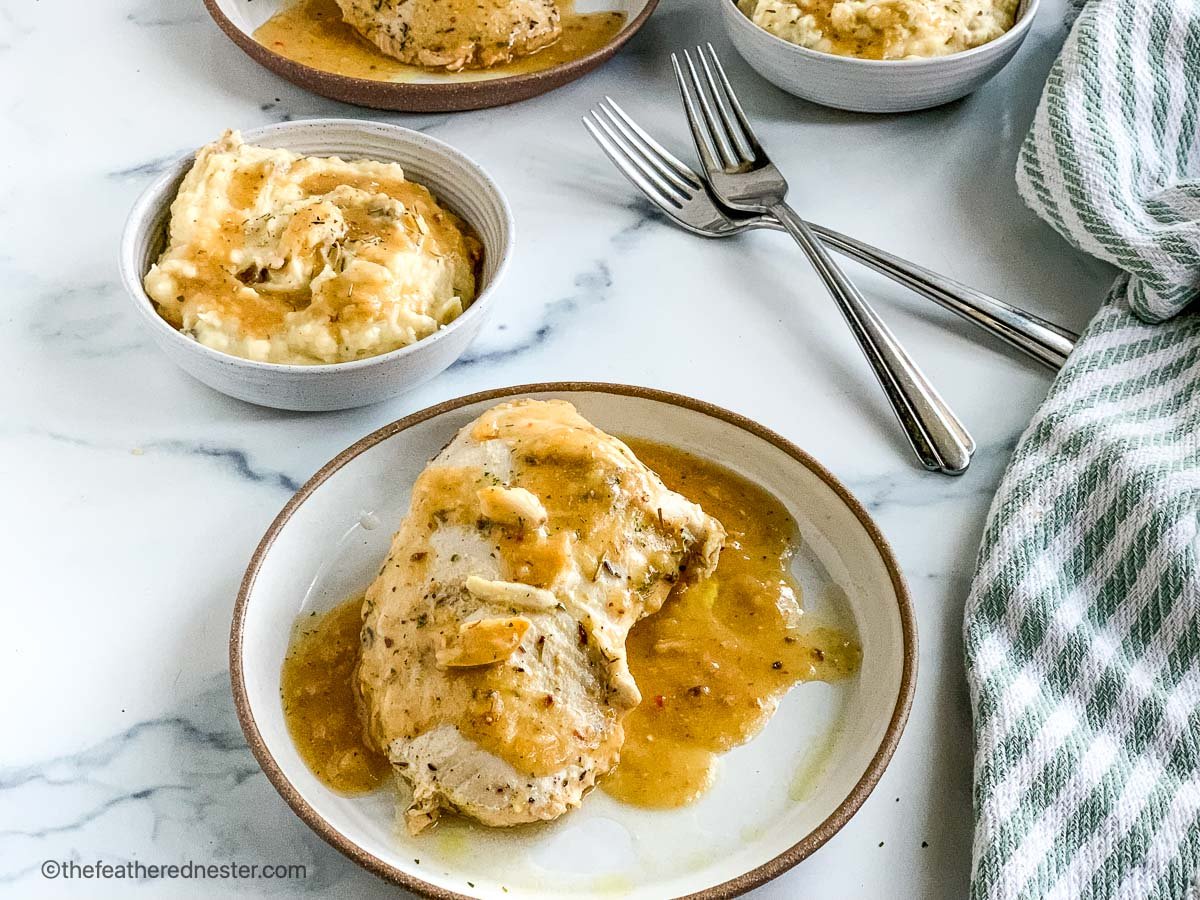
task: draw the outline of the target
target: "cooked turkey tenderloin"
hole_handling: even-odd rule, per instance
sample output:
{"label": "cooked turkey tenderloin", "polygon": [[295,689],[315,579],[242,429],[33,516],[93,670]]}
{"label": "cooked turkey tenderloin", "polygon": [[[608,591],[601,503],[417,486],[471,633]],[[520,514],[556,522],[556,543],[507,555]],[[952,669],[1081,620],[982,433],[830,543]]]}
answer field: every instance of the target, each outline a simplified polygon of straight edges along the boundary
{"label": "cooked turkey tenderloin", "polygon": [[676,580],[698,578],[712,571],[725,536],[721,525],[698,506],[671,491],[618,440],[593,427],[566,402],[521,400],[496,406],[462,429],[416,480],[409,510],[364,604],[363,651],[357,676],[370,739],[387,754],[397,773],[414,791],[406,816],[410,831],[420,831],[448,808],[493,826],[553,819],[579,804],[598,779],[616,765],[624,738],[622,719],[641,699],[626,662],[625,637],[635,621],[659,609]]}
{"label": "cooked turkey tenderloin", "polygon": [[337,0],[345,21],[388,55],[410,64],[452,70],[489,67],[531,54],[557,40],[561,33],[559,10],[553,0]]}

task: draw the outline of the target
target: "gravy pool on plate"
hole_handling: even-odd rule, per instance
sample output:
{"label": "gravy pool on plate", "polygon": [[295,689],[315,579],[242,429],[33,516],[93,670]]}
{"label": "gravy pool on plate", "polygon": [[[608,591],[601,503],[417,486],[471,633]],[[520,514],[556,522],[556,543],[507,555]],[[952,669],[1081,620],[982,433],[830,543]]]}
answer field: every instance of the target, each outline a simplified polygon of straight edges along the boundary
{"label": "gravy pool on plate", "polygon": [[220,139],[200,149],[171,206],[167,248],[145,276],[145,288],[163,319],[211,349],[262,362],[307,365],[345,362],[385,353],[415,343],[457,318],[476,296],[481,245],[466,223],[442,205],[424,186],[406,179],[398,163],[305,156],[244,143],[237,132],[227,131]]}
{"label": "gravy pool on plate", "polygon": [[[799,681],[843,679],[858,670],[861,653],[856,643],[842,631],[807,623],[789,565],[797,540],[796,526],[778,499],[737,474],[674,448],[643,441],[627,441],[640,460],[660,476],[665,486],[700,506],[723,523],[728,536],[715,570],[694,583],[680,582],[659,611],[633,626],[626,645],[629,667],[642,694],[641,704],[623,718],[625,737],[618,766],[599,782],[602,789],[625,802],[652,808],[678,807],[696,799],[712,784],[717,754],[752,738],[765,726],[782,696]],[[372,790],[385,780],[387,758],[366,739],[356,697],[362,597],[355,597],[325,615],[302,617],[284,666],[282,687],[285,716],[297,746],[310,768],[330,787],[348,793]]]}
{"label": "gravy pool on plate", "polygon": [[[277,13],[253,33],[255,40],[281,56],[310,67],[346,76],[373,80],[402,82],[416,80],[433,68],[446,68],[445,64],[427,67],[413,64],[416,56],[398,59],[385,53],[344,20],[336,0],[293,0],[292,4]],[[489,76],[526,74],[545,70],[583,57],[608,45],[625,24],[625,14],[618,12],[577,13],[570,2],[559,2],[558,37],[530,52],[490,66],[463,62],[465,69]],[[448,54],[447,61],[464,60],[463,54]],[[440,56],[435,53],[424,57],[432,61]]]}
{"label": "gravy pool on plate", "polygon": [[765,727],[783,696],[798,682],[842,680],[857,671],[862,654],[855,641],[835,628],[806,624],[798,585],[789,570],[798,539],[796,524],[781,503],[767,491],[727,469],[677,449],[645,441],[626,440],[637,456],[660,476],[666,485],[698,504],[722,523],[728,535],[714,573],[695,584],[680,584],[659,612],[640,621],[631,631],[627,645],[631,670],[644,698],[624,721],[626,736],[619,765],[599,786],[609,794],[635,805],[657,808],[680,807],[700,797],[714,781],[718,755],[753,738]]}

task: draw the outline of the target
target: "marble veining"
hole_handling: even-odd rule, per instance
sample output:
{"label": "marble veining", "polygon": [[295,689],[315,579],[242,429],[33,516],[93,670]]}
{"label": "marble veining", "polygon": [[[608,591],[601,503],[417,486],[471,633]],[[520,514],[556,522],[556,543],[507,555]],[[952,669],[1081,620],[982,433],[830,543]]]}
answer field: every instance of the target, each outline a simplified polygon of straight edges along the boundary
{"label": "marble veining", "polygon": [[573,283],[577,293],[548,302],[539,320],[529,332],[515,344],[497,349],[470,350],[454,363],[454,367],[474,366],[497,363],[523,354],[546,343],[562,323],[571,319],[581,306],[604,303],[606,291],[612,287],[612,277],[607,265],[602,261],[596,263],[594,270],[579,274]]}
{"label": "marble veining", "polygon": [[[397,896],[397,892],[330,849],[290,812],[262,775],[238,729],[228,685],[227,640],[234,595],[251,552],[289,495],[329,458],[370,431],[427,405],[470,392],[523,382],[588,379],[646,385],[693,395],[757,419],[812,452],[864,501],[893,545],[914,596],[921,641],[917,700],[895,760],[862,811],[819,853],[754,896],[782,900],[804,894],[957,900],[966,894],[970,847],[970,721],[962,672],[961,613],[985,514],[1011,449],[1049,385],[1044,370],[878,276],[851,265],[848,270],[971,429],[981,448],[969,473],[954,481],[919,469],[837,311],[787,237],[760,232],[707,243],[671,227],[612,168],[580,126],[580,116],[608,93],[686,160],[691,156],[668,59],[670,50],[712,39],[803,214],[1078,329],[1098,306],[1114,272],[1069,247],[1020,203],[1011,178],[1017,152],[1064,31],[1067,0],[1048,0],[1014,64],[972,98],[909,116],[856,116],[801,103],[759,79],[726,43],[710,0],[664,0],[644,30],[610,63],[573,85],[514,107],[451,115],[384,114],[315,98],[260,68],[222,35],[195,0],[114,0],[101,4],[0,2],[0,79],[12,89],[0,101],[6,155],[0,169],[0,350],[7,365],[0,392],[7,618],[0,632],[0,694],[6,718],[0,761],[0,896],[129,897],[131,883],[44,879],[43,860],[304,864],[304,879],[226,881],[221,895]],[[517,222],[517,250],[489,323],[460,363],[412,393],[368,409],[313,415],[263,410],[214,393],[178,371],[157,349],[119,286],[115,259],[123,220],[137,193],[178,156],[222,132],[316,115],[378,119],[433,133],[479,161],[509,196]],[[145,896],[206,896],[206,886],[182,881],[138,884]]]}
{"label": "marble veining", "polygon": [[[186,151],[181,149],[178,153],[166,155],[111,172],[105,174],[107,178],[118,181],[134,179],[141,183],[147,176],[155,176],[166,170],[171,163]],[[267,111],[270,107],[264,104],[263,111]]]}
{"label": "marble veining", "polygon": [[[173,714],[146,720],[81,751],[6,772],[0,783],[7,813],[0,815],[0,885],[24,886],[46,858],[87,863],[99,858],[114,864],[139,859],[270,861],[304,864],[308,873],[304,879],[261,883],[264,893],[328,890],[354,868],[344,860],[329,868],[316,861],[328,849],[313,835],[296,842],[289,833],[292,816],[267,781],[245,743],[235,716],[225,678],[215,677]],[[163,882],[155,885],[155,893],[191,897],[205,892],[195,884]],[[90,885],[70,885],[91,896]],[[281,828],[286,840],[272,837]],[[11,815],[14,807],[22,811],[18,818]]]}
{"label": "marble veining", "polygon": [[[148,440],[133,448],[89,439],[81,436],[49,431],[31,431],[26,434],[34,438],[91,450],[127,453],[137,456],[158,453],[179,457],[191,457],[214,462],[220,469],[238,479],[281,489],[290,494],[300,489],[301,480],[286,473],[259,467],[253,463],[249,451],[235,447],[219,446],[208,443],[180,440]],[[0,435],[5,434],[4,430],[0,428]]]}
{"label": "marble veining", "polygon": [[205,17],[202,13],[184,14],[175,16],[169,15],[157,15],[147,9],[132,12],[127,15],[127,21],[138,27],[147,28],[173,28],[184,26],[198,25],[205,21]]}

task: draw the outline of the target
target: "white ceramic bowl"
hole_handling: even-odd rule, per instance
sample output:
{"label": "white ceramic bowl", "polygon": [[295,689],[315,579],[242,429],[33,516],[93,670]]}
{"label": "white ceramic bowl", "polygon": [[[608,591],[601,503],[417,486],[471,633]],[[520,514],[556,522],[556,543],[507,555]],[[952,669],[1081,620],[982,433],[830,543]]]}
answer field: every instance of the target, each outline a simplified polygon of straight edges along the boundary
{"label": "white ceramic bowl", "polygon": [[484,247],[479,295],[467,310],[450,324],[415,344],[384,354],[350,362],[309,366],[256,362],[213,350],[182,334],[161,317],[143,288],[143,277],[164,247],[170,205],[193,160],[193,154],[181,158],[149,186],[134,204],[123,233],[120,252],[120,273],[133,303],[161,349],[182,369],[216,390],[259,405],[291,410],[318,411],[362,406],[397,395],[437,375],[461,356],[488,316],[495,292],[510,259],[514,233],[512,214],[500,189],[478,165],[448,144],[414,131],[387,124],[339,119],[316,119],[279,124],[242,132],[247,142],[309,155],[372,159],[402,164],[408,177],[428,187],[435,196],[474,227]]}
{"label": "white ceramic bowl", "polygon": [[925,109],[956,100],[976,90],[1008,63],[1027,35],[1039,5],[1039,0],[1022,0],[1014,26],[1000,38],[978,47],[946,56],[923,59],[895,60],[865,60],[818,52],[792,44],[760,28],[738,9],[734,0],[716,0],[731,42],[748,63],[761,75],[788,93],[826,106],[858,112],[891,113]]}
{"label": "white ceramic bowl", "polygon": [[[900,737],[915,688],[916,638],[913,610],[891,551],[865,510],[826,469],[794,445],[756,423],[703,402],[659,391],[617,385],[564,383],[513,387],[460,398],[415,414],[366,436],[322,468],[282,510],[255,551],[239,592],[231,631],[230,662],[235,705],[250,747],[274,786],[299,816],[333,846],[375,873],[430,897],[541,900],[727,898],[751,889],[784,872],[818,848],[851,818],[877,783]],[[280,700],[280,670],[297,616],[329,608],[368,587],[408,506],[412,481],[459,429],[496,403],[516,395],[570,400],[591,422],[612,433],[667,443],[720,463],[768,489],[783,502],[799,525],[801,541],[792,566],[809,617],[830,618],[856,631],[864,653],[859,675],[838,684],[805,683],[792,690],[761,734],[722,757],[715,785],[700,801],[678,810],[647,810],[625,805],[596,790],[579,809],[549,824],[494,830],[449,818],[428,833],[411,837],[395,827],[396,801],[389,790],[348,798],[325,787],[304,764],[289,735]]]}

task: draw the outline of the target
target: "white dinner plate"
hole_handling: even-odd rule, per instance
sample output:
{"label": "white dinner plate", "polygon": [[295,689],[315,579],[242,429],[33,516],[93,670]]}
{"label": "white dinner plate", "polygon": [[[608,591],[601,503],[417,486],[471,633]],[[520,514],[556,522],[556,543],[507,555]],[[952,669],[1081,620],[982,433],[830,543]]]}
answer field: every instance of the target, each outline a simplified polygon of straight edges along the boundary
{"label": "white dinner plate", "polygon": [[[589,383],[554,383],[501,389],[445,402],[380,429],[341,453],[304,485],[271,525],[250,562],[235,608],[231,637],[232,681],[237,710],[249,744],[272,783],[300,817],[330,843],[369,870],[419,893],[438,898],[606,898],[731,897],[780,875],[823,844],[856,812],[879,779],[900,737],[915,689],[916,637],[912,606],[891,551],[865,510],[826,469],[794,445],[752,421],[697,400],[649,389]],[[597,790],[580,808],[549,824],[494,830],[449,817],[430,832],[412,837],[396,826],[396,800],[391,789],[360,797],[344,797],[324,786],[308,769],[289,738],[280,697],[280,672],[294,623],[300,613],[327,609],[365,589],[374,577],[408,505],[411,485],[424,467],[462,427],[490,406],[513,396],[568,399],[588,420],[609,433],[664,442],[724,465],[766,488],[783,502],[798,523],[801,543],[794,565],[807,613],[855,631],[864,651],[861,672],[840,684],[807,683],[793,688],[760,736],[723,756],[715,785],[698,802],[678,810],[648,810],[623,804]]]}

